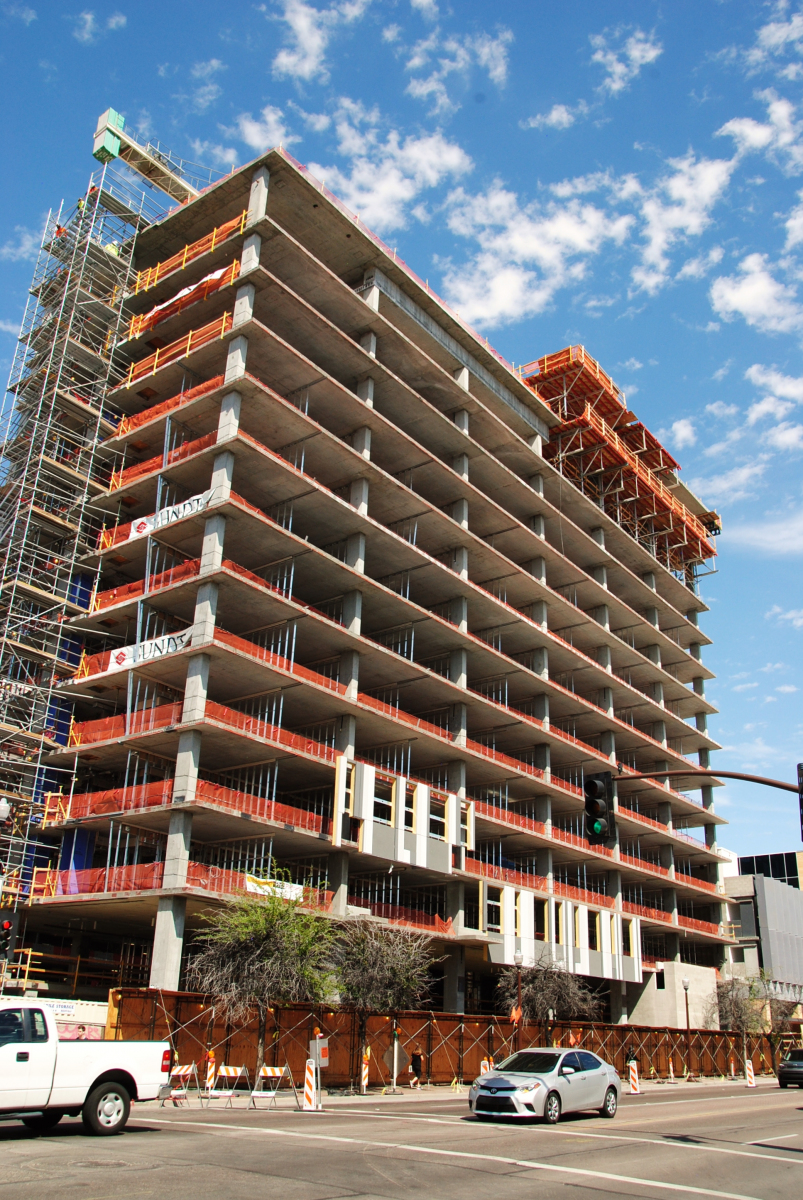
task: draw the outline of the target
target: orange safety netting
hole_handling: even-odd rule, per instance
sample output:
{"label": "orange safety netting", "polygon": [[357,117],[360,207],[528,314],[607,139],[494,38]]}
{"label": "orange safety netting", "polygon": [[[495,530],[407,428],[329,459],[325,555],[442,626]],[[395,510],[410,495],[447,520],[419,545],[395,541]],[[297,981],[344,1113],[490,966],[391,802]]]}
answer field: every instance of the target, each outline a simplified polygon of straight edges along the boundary
{"label": "orange safety netting", "polygon": [[411,907],[387,903],[369,901],[361,897],[349,897],[349,904],[370,911],[372,915],[385,918],[395,925],[429,930],[444,936],[453,936],[455,932],[451,918],[444,919],[436,914],[431,914]]}
{"label": "orange safety netting", "polygon": [[221,374],[193,388],[172,397],[135,415],[123,417],[113,437],[119,437],[207,393],[222,385],[225,377]]}
{"label": "orange safety netting", "polygon": [[622,899],[622,910],[631,915],[635,915],[661,921],[668,923],[672,923],[672,918],[671,913],[645,905]]}
{"label": "orange safety netting", "polygon": [[678,924],[683,927],[695,930],[717,936],[719,935],[719,926],[718,924],[684,916],[679,914],[678,917]]}
{"label": "orange safety netting", "polygon": [[470,874],[517,886],[525,886],[536,891],[549,892],[548,878],[526,872],[487,863],[466,854],[464,861],[464,870]]}
{"label": "orange safety netting", "polygon": [[[93,613],[118,603],[144,595],[146,582],[143,578],[96,594],[90,611]],[[148,592],[157,591],[174,583],[183,582],[194,577],[200,569],[200,558],[188,560],[150,578]]]}
{"label": "orange safety netting", "polygon": [[156,307],[148,313],[132,316],[125,339],[133,339],[198,302],[202,302],[221,289],[231,285],[238,276],[240,264],[236,259],[229,267],[206,278],[193,287],[186,289],[172,300]]}
{"label": "orange safety netting", "polygon": [[164,862],[155,863],[81,869],[56,870],[51,868],[35,868],[30,895],[37,897],[95,894],[109,892],[134,891],[158,889],[163,884]]}
{"label": "orange safety netting", "polygon": [[207,717],[239,731],[264,740],[270,741],[309,757],[318,758],[333,764],[338,754],[334,748],[297,734],[292,733],[259,718],[250,716],[211,701],[207,700],[205,711]]}
{"label": "orange safety netting", "polygon": [[243,232],[247,216],[246,209],[240,215],[218,227],[194,243],[188,244],[178,253],[154,266],[138,272],[133,287],[134,294],[138,294],[155,286],[163,278],[174,271],[183,269],[187,264],[203,254],[212,251],[226,240]]}
{"label": "orange safety netting", "polygon": [[217,431],[212,431],[199,438],[186,442],[169,452],[167,456],[159,455],[145,461],[112,473],[108,490],[113,491],[128,486],[137,479],[150,473],[175,464],[215,444],[217,440]]}
{"label": "orange safety netting", "polygon": [[128,729],[126,731],[126,714],[120,714],[112,717],[76,723],[71,728],[68,743],[68,747],[79,747],[94,743],[112,740],[120,740],[128,736],[137,736],[150,731],[177,724],[181,721],[182,701],[148,708],[131,713]]}
{"label": "orange safety netting", "polygon": [[124,386],[129,386],[134,382],[150,374],[154,374],[162,367],[189,354],[216,339],[223,338],[232,327],[233,313],[227,312],[207,325],[189,332],[181,338],[157,350],[146,358],[130,364]]}

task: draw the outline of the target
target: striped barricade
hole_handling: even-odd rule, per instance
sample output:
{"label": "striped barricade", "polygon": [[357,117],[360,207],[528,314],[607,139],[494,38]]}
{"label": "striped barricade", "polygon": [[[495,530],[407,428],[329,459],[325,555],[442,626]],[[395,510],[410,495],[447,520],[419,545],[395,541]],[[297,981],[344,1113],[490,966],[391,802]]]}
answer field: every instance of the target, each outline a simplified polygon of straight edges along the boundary
{"label": "striped barricade", "polygon": [[258,1108],[257,1099],[262,1098],[267,1098],[271,1101],[267,1108],[276,1107],[276,1095],[283,1078],[287,1078],[295,1092],[295,1088],[289,1067],[286,1063],[284,1067],[276,1067],[263,1065],[257,1076],[255,1089],[250,1092],[249,1107]]}
{"label": "striped barricade", "polygon": [[[238,1084],[241,1080],[249,1087],[249,1079],[248,1072],[245,1066],[228,1066],[221,1064],[217,1069],[214,1086],[206,1090],[205,1096],[208,1108],[213,1100],[222,1099],[226,1100],[226,1106],[233,1107],[232,1101]],[[220,1086],[221,1081],[226,1081],[225,1086]]]}
{"label": "striped barricade", "polygon": [[196,1091],[200,1098],[201,1088],[196,1063],[192,1062],[188,1065],[180,1065],[173,1068],[170,1078],[171,1090],[170,1095],[161,1100],[162,1108],[169,1099],[177,1107],[183,1103],[189,1105],[188,1091],[190,1083],[194,1078]]}
{"label": "striped barricade", "polygon": [[629,1078],[630,1094],[633,1095],[640,1094],[639,1078],[638,1073],[638,1067],[636,1061],[631,1061],[629,1064]]}

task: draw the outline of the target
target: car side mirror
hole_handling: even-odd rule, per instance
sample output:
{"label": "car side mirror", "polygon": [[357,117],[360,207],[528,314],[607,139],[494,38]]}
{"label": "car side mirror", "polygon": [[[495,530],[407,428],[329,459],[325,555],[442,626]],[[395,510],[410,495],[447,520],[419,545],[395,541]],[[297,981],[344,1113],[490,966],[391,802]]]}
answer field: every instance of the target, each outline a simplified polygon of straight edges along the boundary
{"label": "car side mirror", "polygon": [[560,1075],[571,1075],[575,1073],[575,1069],[570,1066],[562,1066],[560,1069]]}

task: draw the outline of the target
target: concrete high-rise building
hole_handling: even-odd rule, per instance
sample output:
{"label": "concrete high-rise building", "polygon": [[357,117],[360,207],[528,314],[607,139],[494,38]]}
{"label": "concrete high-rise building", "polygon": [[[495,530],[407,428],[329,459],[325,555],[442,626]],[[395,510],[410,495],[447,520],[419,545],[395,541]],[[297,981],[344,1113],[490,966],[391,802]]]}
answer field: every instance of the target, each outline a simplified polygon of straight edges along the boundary
{"label": "concrete high-rise building", "polygon": [[[14,408],[5,446],[0,733],[10,815],[3,829],[3,902],[22,906],[35,979],[88,996],[117,981],[178,989],[187,946],[202,914],[239,890],[265,891],[277,865],[335,918],[358,912],[432,932],[445,959],[435,1002],[455,1011],[491,1006],[499,966],[550,954],[609,990],[611,1019],[625,1020],[656,961],[718,966],[725,944],[712,781],[694,775],[716,745],[709,735],[698,572],[712,554],[716,520],[676,478],[677,463],[630,411],[615,384],[579,345],[515,370],[330,193],[280,149],[203,188],[180,166],[127,138],[116,114],[106,114],[95,144],[106,163],[75,210],[50,218],[11,381]],[[583,774],[612,769],[617,776],[617,838],[614,847],[590,847],[583,834]],[[118,155],[181,203],[159,214],[156,193],[115,162]],[[688,768],[683,791],[633,773]]]}

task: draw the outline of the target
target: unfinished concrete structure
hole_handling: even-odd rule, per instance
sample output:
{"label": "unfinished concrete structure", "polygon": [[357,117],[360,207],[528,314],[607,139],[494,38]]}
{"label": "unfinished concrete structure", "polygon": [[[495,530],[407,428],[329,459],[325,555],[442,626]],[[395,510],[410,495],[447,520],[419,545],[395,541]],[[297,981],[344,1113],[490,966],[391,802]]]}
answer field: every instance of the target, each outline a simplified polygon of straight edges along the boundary
{"label": "unfinished concrete structure", "polygon": [[[273,865],[285,868],[313,902],[338,917],[354,911],[432,931],[444,953],[442,1004],[458,1012],[492,1004],[493,972],[520,952],[529,964],[547,948],[570,969],[609,984],[611,1018],[627,1019],[627,992],[657,960],[718,965],[725,942],[712,786],[693,776],[716,746],[709,736],[697,570],[712,554],[716,520],[677,482],[675,462],[633,416],[613,382],[579,346],[515,371],[298,163],[277,149],[204,190],[185,186],[182,204],[157,219],[108,166],[63,229],[75,245],[89,210],[126,224],[116,238],[85,237],[84,259],[114,264],[114,279],[84,287],[91,324],[74,333],[75,353],[100,357],[92,380],[37,378],[38,359],[26,351],[12,380],[19,423],[30,395],[57,442],[80,423],[81,444],[60,456],[32,438],[25,475],[47,492],[56,461],[71,483],[58,514],[71,530],[56,574],[34,579],[38,618],[7,625],[3,647],[6,746],[35,746],[11,789],[15,811],[34,818],[7,869],[4,897],[24,905],[38,979],[60,980],[58,954],[72,961],[103,934],[108,975],[81,975],[85,995],[108,979],[179,987],[186,930],[226,894],[267,888]],[[582,775],[620,764],[616,848],[590,847],[583,835]],[[7,537],[3,600],[24,592],[13,563],[31,546],[30,526]],[[689,768],[688,792],[628,776],[661,768]],[[100,157],[114,158],[119,144],[102,135]],[[20,434],[12,432],[4,452],[13,463]],[[45,692],[14,693],[13,677]],[[44,252],[52,256],[59,234],[47,231]],[[17,514],[31,491],[21,482]]]}

